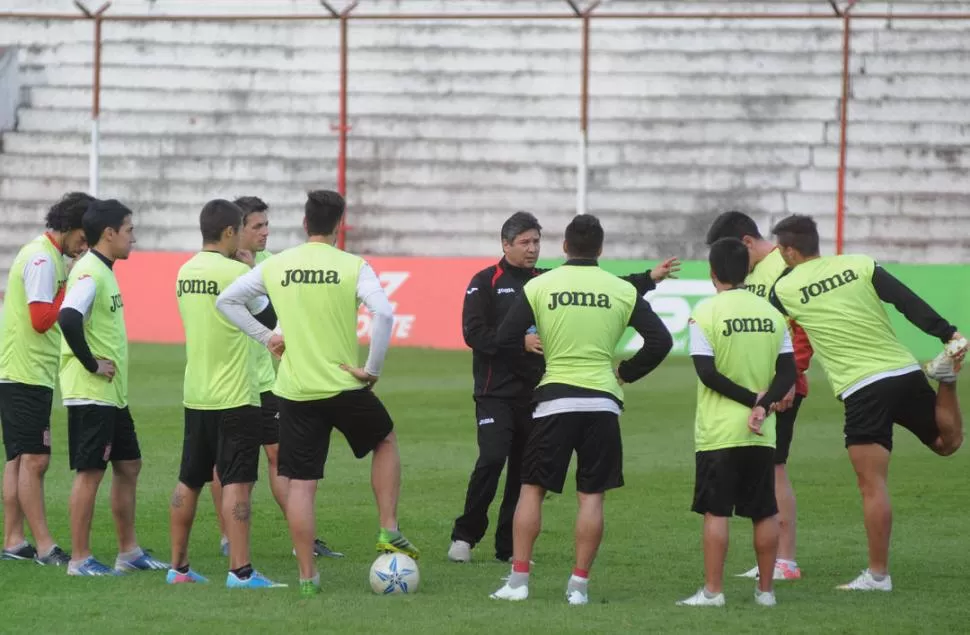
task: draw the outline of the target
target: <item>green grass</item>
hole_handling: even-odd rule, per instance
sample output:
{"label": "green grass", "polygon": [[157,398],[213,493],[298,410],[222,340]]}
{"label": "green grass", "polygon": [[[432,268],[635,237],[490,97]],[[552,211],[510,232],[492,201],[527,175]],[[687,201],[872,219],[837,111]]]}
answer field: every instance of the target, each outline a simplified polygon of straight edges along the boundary
{"label": "green grass", "polygon": [[[572,565],[573,485],[545,505],[544,532],[537,547],[530,601],[515,605],[488,600],[508,568],[491,560],[491,534],[467,566],[446,561],[452,519],[461,511],[467,478],[476,456],[469,354],[394,349],[378,390],[398,424],[404,472],[400,520],[408,536],[423,550],[421,592],[409,597],[377,597],[369,589],[366,573],[374,557],[376,519],[368,479],[368,461],[356,462],[337,434],[318,500],[319,531],[347,556],[343,561],[320,561],[324,595],[301,601],[287,531],[263,478],[257,486],[253,520],[253,561],[262,572],[293,585],[288,589],[251,592],[224,589],[225,561],[218,556],[218,534],[209,497],[204,496],[191,544],[192,566],[213,579],[211,586],[166,586],[163,571],[109,579],[69,579],[62,569],[44,569],[28,563],[0,562],[0,632],[189,632],[490,633],[706,632],[710,633],[891,632],[905,633],[963,631],[970,613],[965,597],[968,450],[948,460],[936,457],[899,429],[890,483],[896,515],[892,567],[896,589],[892,594],[844,594],[833,589],[865,568],[865,541],[854,477],[842,446],[840,409],[820,376],[813,376],[813,393],[800,414],[790,466],[799,500],[799,560],[805,576],[801,582],[778,585],[778,608],[755,607],[750,580],[727,579],[727,609],[701,610],[673,606],[701,585],[700,519],[689,511],[693,480],[692,429],[695,384],[686,360],[668,360],[653,376],[629,388],[623,419],[626,487],[607,497],[607,533],[592,575],[590,606],[566,607],[562,591]],[[140,346],[132,348],[131,402],[145,458],[139,491],[138,528],[141,544],[168,558],[168,498],[177,478],[182,430],[181,390],[183,355],[181,347]],[[67,467],[64,409],[56,407],[54,459],[47,481],[48,514],[57,540],[69,547],[66,504],[72,476]],[[116,549],[105,480],[94,523],[93,552],[112,563]],[[729,574],[752,566],[750,523],[733,521]]]}

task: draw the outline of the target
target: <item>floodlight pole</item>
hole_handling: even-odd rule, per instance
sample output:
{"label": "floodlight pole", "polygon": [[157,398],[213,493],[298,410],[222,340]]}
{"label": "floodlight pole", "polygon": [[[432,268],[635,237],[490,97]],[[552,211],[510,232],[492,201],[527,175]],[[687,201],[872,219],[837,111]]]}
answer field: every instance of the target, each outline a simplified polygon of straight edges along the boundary
{"label": "floodlight pole", "polygon": [[103,15],[111,5],[110,1],[105,3],[93,13],[83,4],[79,0],[75,0],[74,4],[87,18],[92,20],[94,25],[93,50],[93,68],[92,101],[89,158],[89,180],[88,193],[92,196],[97,197],[99,193],[100,175],[100,102],[101,80],[102,29]]}
{"label": "floodlight pole", "polygon": [[572,1],[566,0],[582,21],[581,83],[580,98],[580,128],[577,164],[577,190],[576,211],[577,215],[586,214],[588,209],[588,121],[589,99],[589,69],[591,13],[600,4],[602,0],[595,0],[582,12]]}

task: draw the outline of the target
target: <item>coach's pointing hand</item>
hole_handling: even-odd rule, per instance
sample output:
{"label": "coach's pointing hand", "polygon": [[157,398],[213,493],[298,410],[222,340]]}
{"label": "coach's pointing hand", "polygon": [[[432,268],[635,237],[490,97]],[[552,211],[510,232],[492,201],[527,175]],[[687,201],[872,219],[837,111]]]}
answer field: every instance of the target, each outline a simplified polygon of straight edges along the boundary
{"label": "coach's pointing hand", "polygon": [[372,386],[377,382],[379,378],[368,373],[362,368],[354,368],[342,363],[339,368],[354,376],[357,380],[370,386]]}
{"label": "coach's pointing hand", "polygon": [[681,264],[678,257],[666,258],[662,263],[655,267],[650,272],[650,277],[655,282],[659,282],[667,278],[677,279],[677,274],[681,268]]}

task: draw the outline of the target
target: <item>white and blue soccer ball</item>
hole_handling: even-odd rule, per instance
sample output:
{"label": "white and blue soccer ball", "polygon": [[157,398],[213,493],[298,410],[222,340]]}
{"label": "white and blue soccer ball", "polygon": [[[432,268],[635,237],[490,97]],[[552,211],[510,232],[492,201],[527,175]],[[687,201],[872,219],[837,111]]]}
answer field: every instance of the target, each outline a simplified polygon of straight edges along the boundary
{"label": "white and blue soccer ball", "polygon": [[400,594],[409,594],[417,592],[420,580],[419,570],[416,562],[409,556],[398,553],[386,553],[379,556],[371,566],[369,577],[371,586],[374,592],[381,595]]}

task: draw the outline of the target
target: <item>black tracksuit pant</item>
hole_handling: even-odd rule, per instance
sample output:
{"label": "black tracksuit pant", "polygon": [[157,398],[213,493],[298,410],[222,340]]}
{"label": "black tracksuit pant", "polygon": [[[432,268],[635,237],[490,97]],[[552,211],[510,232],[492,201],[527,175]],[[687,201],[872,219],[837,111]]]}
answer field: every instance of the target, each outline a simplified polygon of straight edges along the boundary
{"label": "black tracksuit pant", "polygon": [[496,495],[503,467],[508,464],[504,494],[499,512],[495,538],[495,557],[501,560],[507,560],[512,557],[513,538],[512,534],[514,513],[519,497],[521,485],[521,469],[522,453],[532,425],[532,414],[534,407],[530,398],[504,399],[489,397],[477,397],[476,401],[477,433],[479,456],[469,481],[463,514],[455,521],[451,540],[462,540],[474,546],[485,536],[489,524],[488,509]]}

